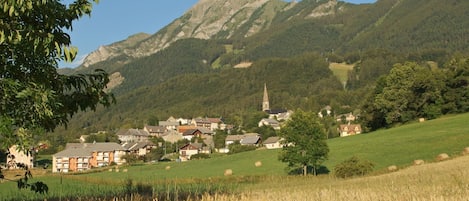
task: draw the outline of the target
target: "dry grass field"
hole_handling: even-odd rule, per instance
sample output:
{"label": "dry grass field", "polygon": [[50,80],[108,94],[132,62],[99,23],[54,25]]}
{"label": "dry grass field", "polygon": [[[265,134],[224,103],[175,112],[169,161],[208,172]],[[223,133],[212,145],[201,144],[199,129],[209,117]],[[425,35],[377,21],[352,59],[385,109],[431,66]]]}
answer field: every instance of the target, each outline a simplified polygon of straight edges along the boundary
{"label": "dry grass field", "polygon": [[207,201],[224,200],[250,201],[255,200],[261,201],[268,200],[286,201],[293,200],[298,201],[305,200],[338,201],[336,200],[385,201],[407,200],[418,201],[426,201],[469,200],[469,156],[461,156],[447,161],[413,166],[392,173],[349,179],[338,179],[331,176],[307,177],[296,176],[286,177],[270,177],[259,183],[245,188],[239,194],[229,195],[204,196],[203,200]]}

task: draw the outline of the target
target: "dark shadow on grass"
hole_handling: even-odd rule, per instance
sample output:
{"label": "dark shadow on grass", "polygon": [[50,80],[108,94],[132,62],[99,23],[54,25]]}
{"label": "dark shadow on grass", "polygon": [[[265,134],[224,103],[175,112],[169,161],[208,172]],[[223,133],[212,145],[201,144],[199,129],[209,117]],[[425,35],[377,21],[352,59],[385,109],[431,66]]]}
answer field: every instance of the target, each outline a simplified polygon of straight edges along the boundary
{"label": "dark shadow on grass", "polygon": [[50,159],[43,158],[41,159],[36,160],[36,163],[37,167],[44,167],[44,169],[45,169],[52,165],[52,160]]}
{"label": "dark shadow on grass", "polygon": [[[317,171],[317,175],[329,174],[330,172],[330,170],[325,166],[321,166],[315,171]],[[303,173],[303,168],[296,168],[291,170],[287,173],[290,175],[302,175]],[[307,170],[308,172],[308,174],[313,174],[313,168],[312,166],[308,166]]]}

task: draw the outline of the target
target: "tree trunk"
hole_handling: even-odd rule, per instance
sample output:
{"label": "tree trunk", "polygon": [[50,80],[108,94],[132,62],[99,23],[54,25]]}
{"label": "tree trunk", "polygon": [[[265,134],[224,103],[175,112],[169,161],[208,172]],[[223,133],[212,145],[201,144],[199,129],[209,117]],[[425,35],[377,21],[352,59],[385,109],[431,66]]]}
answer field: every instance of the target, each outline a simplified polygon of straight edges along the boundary
{"label": "tree trunk", "polygon": [[303,165],[303,175],[306,176],[307,174],[307,165]]}

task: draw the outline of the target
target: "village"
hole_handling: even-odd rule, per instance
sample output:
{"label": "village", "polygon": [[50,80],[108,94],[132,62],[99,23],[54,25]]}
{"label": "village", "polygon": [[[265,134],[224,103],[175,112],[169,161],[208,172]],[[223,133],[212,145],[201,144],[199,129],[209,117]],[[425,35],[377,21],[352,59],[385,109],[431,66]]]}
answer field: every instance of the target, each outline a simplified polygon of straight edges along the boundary
{"label": "village", "polygon": [[[278,149],[283,147],[282,138],[278,136],[273,136],[263,139],[261,133],[245,133],[233,135],[226,135],[224,142],[224,147],[215,147],[214,138],[219,130],[230,133],[234,126],[225,123],[221,117],[216,118],[200,117],[191,119],[171,117],[164,121],[159,121],[157,126],[146,125],[142,128],[121,129],[115,133],[120,143],[114,142],[99,142],[85,143],[90,135],[82,135],[77,143],[67,143],[64,150],[52,155],[52,172],[57,173],[80,172],[96,168],[114,165],[122,165],[127,163],[130,156],[142,158],[157,148],[163,148],[165,152],[161,159],[171,156],[175,161],[182,162],[190,160],[193,156],[203,154],[207,156],[213,153],[230,154],[230,145],[236,144],[254,149]],[[268,117],[259,120],[258,127],[270,127],[276,131],[280,130],[285,122],[290,119],[294,111],[283,109],[271,109],[266,85],[264,87],[262,109]],[[6,169],[12,169],[26,167],[30,168],[34,167],[34,154],[24,154],[14,146],[9,149],[7,158]],[[340,137],[344,137],[363,133],[360,124],[352,124],[358,118],[351,113],[334,115],[336,122],[347,122],[338,126],[337,131]],[[329,105],[318,112],[319,119],[332,114],[332,109]],[[171,149],[166,145],[176,146]],[[154,139],[160,139],[156,144]]]}

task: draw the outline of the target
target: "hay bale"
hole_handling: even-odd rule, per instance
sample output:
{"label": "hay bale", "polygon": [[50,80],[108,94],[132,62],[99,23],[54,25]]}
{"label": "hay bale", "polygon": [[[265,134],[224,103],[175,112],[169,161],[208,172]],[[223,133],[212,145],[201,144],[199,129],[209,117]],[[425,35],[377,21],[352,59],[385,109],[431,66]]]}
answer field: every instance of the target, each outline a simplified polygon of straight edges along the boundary
{"label": "hay bale", "polygon": [[112,169],[107,170],[110,172],[111,172],[114,170]]}
{"label": "hay bale", "polygon": [[128,169],[123,169],[123,172],[128,172]]}
{"label": "hay bale", "polygon": [[170,170],[171,168],[171,166],[167,166],[166,165],[165,170]]}
{"label": "hay bale", "polygon": [[419,160],[414,160],[413,163],[413,165],[423,165],[425,163],[424,160],[418,159]]}
{"label": "hay bale", "polygon": [[420,123],[425,122],[425,118],[419,118],[419,121]]}
{"label": "hay bale", "polygon": [[394,172],[392,171],[397,171],[398,169],[399,168],[395,165],[391,165],[393,166],[388,166],[387,170],[388,168],[388,171]]}
{"label": "hay bale", "polygon": [[440,153],[442,154],[439,154],[436,158],[437,161],[441,161],[446,160],[450,158],[448,154],[444,153]]}
{"label": "hay bale", "polygon": [[465,155],[469,154],[469,147],[467,147],[463,149],[462,154]]}
{"label": "hay bale", "polygon": [[256,163],[255,161],[255,167],[259,167],[262,166],[262,162],[261,161],[257,161]]}
{"label": "hay bale", "polygon": [[119,172],[120,170],[116,168],[115,172]]}
{"label": "hay bale", "polygon": [[233,173],[232,169],[226,169],[224,172],[224,176],[231,176]]}

